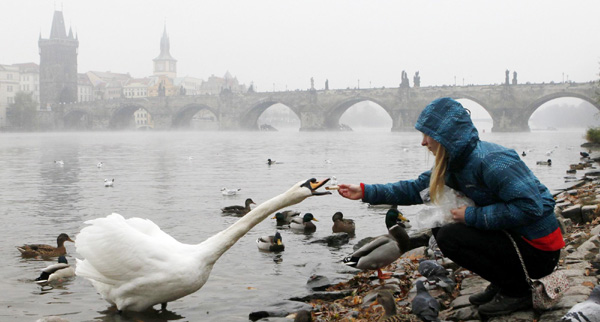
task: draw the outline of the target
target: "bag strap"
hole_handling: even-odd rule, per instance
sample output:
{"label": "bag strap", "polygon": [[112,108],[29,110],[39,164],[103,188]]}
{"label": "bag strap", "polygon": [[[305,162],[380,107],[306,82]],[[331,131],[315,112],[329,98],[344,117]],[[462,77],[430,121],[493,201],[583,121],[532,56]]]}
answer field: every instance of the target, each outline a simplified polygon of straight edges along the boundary
{"label": "bag strap", "polygon": [[533,288],[533,282],[528,273],[523,259],[520,251],[516,243],[510,234],[505,230],[502,231],[508,236],[508,237],[511,241],[516,251],[525,274],[526,279],[530,287]]}

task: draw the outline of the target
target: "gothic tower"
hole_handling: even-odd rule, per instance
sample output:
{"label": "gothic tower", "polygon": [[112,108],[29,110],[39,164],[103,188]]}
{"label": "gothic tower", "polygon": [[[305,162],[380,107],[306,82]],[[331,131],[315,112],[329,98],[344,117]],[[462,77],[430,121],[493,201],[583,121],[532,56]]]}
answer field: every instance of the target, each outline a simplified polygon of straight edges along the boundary
{"label": "gothic tower", "polygon": [[166,26],[165,24],[163,35],[161,39],[160,46],[160,55],[154,59],[154,76],[166,76],[171,79],[176,78],[177,73],[176,66],[177,60],[172,57],[170,53],[170,45],[169,38],[166,31]]}
{"label": "gothic tower", "polygon": [[77,61],[78,47],[79,43],[77,37],[74,38],[71,27],[67,36],[62,11],[55,11],[54,13],[50,36],[48,39],[42,39],[41,34],[38,41],[40,58],[40,108],[44,110],[49,108],[53,105],[60,103],[64,103],[77,102]]}

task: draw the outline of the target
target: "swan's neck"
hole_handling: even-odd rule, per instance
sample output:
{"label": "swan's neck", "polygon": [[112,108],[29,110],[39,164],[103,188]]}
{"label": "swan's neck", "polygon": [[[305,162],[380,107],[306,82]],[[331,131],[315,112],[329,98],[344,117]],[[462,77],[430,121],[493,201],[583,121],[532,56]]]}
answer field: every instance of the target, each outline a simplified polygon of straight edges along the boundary
{"label": "swan's neck", "polygon": [[198,245],[202,250],[203,255],[208,262],[213,265],[217,261],[219,257],[231,247],[243,236],[255,226],[270,215],[278,210],[296,203],[289,200],[284,193],[277,196],[259,205],[245,215],[229,227],[206,240]]}

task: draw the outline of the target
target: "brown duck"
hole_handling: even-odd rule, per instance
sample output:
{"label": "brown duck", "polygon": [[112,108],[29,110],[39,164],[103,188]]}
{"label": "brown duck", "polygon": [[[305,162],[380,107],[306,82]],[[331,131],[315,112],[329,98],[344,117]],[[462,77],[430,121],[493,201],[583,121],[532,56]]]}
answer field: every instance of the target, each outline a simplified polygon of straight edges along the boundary
{"label": "brown duck", "polygon": [[228,206],[221,209],[223,213],[240,216],[244,216],[246,214],[251,210],[252,210],[250,204],[255,204],[252,199],[249,198],[245,200],[245,206],[236,205],[232,206]]}
{"label": "brown duck", "polygon": [[344,232],[349,234],[350,235],[354,235],[355,233],[355,224],[353,220],[351,219],[344,219],[343,217],[343,213],[341,212],[336,212],[332,217],[333,222],[332,231],[333,233]]}
{"label": "brown duck", "polygon": [[21,256],[26,258],[43,257],[41,258],[53,257],[57,257],[66,254],[66,249],[64,245],[65,241],[75,242],[66,234],[62,232],[57,238],[57,246],[55,247],[50,245],[42,244],[28,244],[21,246],[17,246],[17,249],[21,252]]}

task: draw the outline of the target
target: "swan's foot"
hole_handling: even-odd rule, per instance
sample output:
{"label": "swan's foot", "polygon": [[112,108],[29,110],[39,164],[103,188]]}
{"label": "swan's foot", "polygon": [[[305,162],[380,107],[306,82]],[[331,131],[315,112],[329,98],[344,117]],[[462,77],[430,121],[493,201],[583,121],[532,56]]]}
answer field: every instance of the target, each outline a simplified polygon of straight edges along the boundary
{"label": "swan's foot", "polygon": [[167,307],[167,302],[163,302],[165,303],[161,303],[161,310],[165,311]]}
{"label": "swan's foot", "polygon": [[392,277],[393,273],[384,273],[380,270],[382,269],[377,269],[377,274],[378,278],[382,280],[385,279],[390,279]]}

